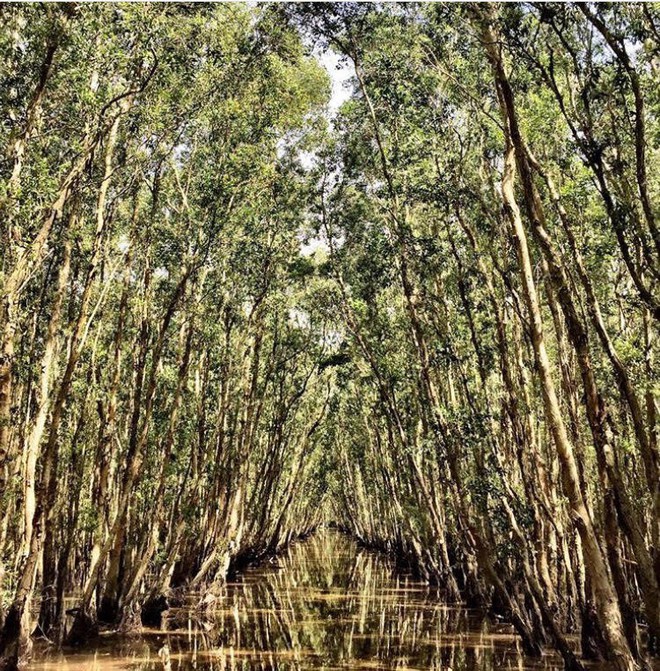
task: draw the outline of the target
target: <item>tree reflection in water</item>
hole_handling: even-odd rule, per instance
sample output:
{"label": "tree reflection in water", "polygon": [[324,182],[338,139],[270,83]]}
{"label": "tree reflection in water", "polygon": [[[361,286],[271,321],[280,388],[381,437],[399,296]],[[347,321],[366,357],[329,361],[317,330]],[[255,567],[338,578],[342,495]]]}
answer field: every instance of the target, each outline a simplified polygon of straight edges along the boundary
{"label": "tree reflection in water", "polygon": [[[363,549],[336,531],[323,530],[304,542],[294,545],[285,555],[258,568],[251,568],[223,589],[217,600],[200,609],[198,597],[189,596],[190,607],[169,611],[162,630],[144,630],[139,638],[125,639],[112,634],[102,638],[93,652],[76,652],[55,657],[41,656],[41,661],[28,667],[32,670],[90,671],[139,670],[201,671],[331,669],[428,669],[447,671],[493,671],[503,669],[562,669],[561,659],[550,655],[538,660],[525,659],[509,626],[497,624],[457,605],[444,604],[435,589],[395,571],[391,562],[382,555]],[[169,662],[163,654],[164,645],[169,649]]]}

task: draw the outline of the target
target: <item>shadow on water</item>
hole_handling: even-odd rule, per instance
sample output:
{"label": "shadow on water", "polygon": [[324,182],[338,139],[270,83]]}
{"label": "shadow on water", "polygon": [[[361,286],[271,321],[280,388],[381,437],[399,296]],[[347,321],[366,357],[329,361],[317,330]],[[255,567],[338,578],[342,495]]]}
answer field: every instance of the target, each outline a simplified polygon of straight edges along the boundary
{"label": "shadow on water", "polygon": [[302,543],[296,544],[283,556],[249,570],[225,587],[223,593],[202,611],[192,605],[200,600],[191,595],[191,607],[168,611],[162,630],[145,629],[138,638],[123,638],[111,633],[101,637],[93,649],[60,653],[41,652],[29,670],[104,671],[124,669],[140,670],[205,671],[244,669],[430,669],[448,671],[491,671],[503,669],[562,669],[561,660],[551,654],[539,660],[525,659],[509,627],[481,618],[462,607],[443,604],[433,588],[395,571],[389,559],[360,547],[336,531],[324,530]]}

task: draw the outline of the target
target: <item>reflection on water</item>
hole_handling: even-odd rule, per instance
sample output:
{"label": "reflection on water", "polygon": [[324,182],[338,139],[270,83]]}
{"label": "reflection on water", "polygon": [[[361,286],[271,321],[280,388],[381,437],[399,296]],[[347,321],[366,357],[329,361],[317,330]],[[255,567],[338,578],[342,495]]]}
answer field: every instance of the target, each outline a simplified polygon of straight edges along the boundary
{"label": "reflection on water", "polygon": [[204,609],[191,608],[170,611],[162,631],[145,630],[139,638],[123,639],[111,634],[101,638],[94,651],[41,656],[29,668],[33,671],[51,669],[83,671],[131,669],[135,671],[201,671],[331,669],[429,669],[447,671],[491,671],[503,669],[561,670],[561,662],[554,654],[535,661],[524,659],[509,627],[484,621],[462,608],[443,605],[430,587],[394,572],[392,564],[381,555],[362,549],[336,531],[324,530],[306,541],[292,547],[287,554],[259,568],[251,569],[226,587],[223,595]]}

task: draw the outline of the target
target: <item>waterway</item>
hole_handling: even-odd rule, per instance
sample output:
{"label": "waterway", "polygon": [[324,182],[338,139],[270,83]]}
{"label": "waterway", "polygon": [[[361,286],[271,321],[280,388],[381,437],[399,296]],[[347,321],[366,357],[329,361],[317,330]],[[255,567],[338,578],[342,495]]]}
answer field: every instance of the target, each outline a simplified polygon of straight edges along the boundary
{"label": "waterway", "polygon": [[532,670],[557,671],[563,668],[560,660],[553,652],[536,661],[525,657],[511,627],[455,604],[444,604],[437,590],[398,571],[390,560],[381,554],[359,547],[355,542],[334,530],[323,530],[306,540],[293,545],[284,555],[247,570],[225,587],[219,596],[200,605],[200,599],[191,594],[188,607],[169,610],[160,630],[145,629],[137,636],[126,638],[113,633],[102,634],[92,648],[54,653],[40,647],[29,671],[193,671],[226,671],[330,669],[468,671]]}

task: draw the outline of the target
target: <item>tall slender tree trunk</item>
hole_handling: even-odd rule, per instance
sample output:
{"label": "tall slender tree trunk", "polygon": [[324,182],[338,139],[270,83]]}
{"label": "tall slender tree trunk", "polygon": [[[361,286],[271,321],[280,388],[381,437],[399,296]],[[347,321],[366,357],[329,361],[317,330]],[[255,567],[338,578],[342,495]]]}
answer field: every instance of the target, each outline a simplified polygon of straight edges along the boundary
{"label": "tall slender tree trunk", "polygon": [[601,626],[605,636],[609,658],[617,671],[634,671],[638,668],[628,645],[616,593],[610,577],[606,560],[603,555],[581,486],[577,462],[564,423],[552,376],[552,369],[546,348],[544,330],[527,238],[515,196],[516,150],[513,142],[510,116],[511,94],[501,57],[498,38],[493,28],[490,10],[478,9],[478,21],[485,50],[492,65],[505,128],[505,152],[502,182],[502,196],[506,215],[511,227],[511,233],[516,249],[524,296],[528,311],[537,372],[540,380],[546,418],[561,464],[563,485],[582,541],[586,566],[593,588]]}

